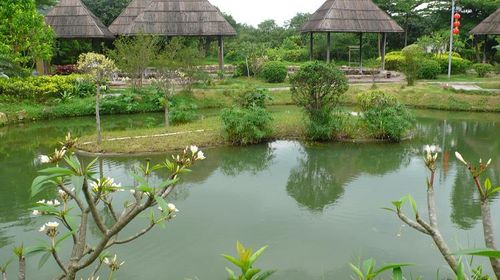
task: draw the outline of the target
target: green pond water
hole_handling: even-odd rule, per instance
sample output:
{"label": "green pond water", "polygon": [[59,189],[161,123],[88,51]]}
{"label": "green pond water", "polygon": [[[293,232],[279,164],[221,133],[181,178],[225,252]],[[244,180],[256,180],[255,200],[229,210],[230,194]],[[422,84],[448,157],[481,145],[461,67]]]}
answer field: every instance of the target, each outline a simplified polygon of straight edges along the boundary
{"label": "green pond water", "polygon": [[[117,279],[217,280],[226,278],[224,267],[228,265],[219,254],[234,253],[236,239],[254,248],[266,245],[270,247],[258,263],[261,267],[278,271],[271,279],[281,280],[328,279],[349,279],[350,271],[348,263],[371,257],[379,262],[408,262],[416,265],[409,269],[414,276],[422,276],[426,279],[436,279],[437,272],[442,278],[450,272],[429,238],[406,227],[391,213],[381,209],[390,205],[392,201],[411,193],[425,213],[425,179],[427,175],[420,151],[425,143],[439,144],[444,152],[440,158],[436,188],[439,222],[442,232],[453,249],[483,246],[478,195],[466,170],[452,155],[458,149],[467,159],[494,158],[488,176],[498,185],[500,181],[500,114],[460,113],[428,111],[416,111],[418,118],[416,139],[399,144],[313,144],[285,141],[243,148],[220,148],[206,150],[207,159],[194,168],[194,172],[186,176],[171,200],[182,212],[164,229],[159,228],[134,243],[113,249],[127,264],[117,273]],[[29,188],[39,166],[35,159],[38,155],[50,153],[55,147],[54,143],[70,130],[75,136],[93,132],[94,118],[78,118],[26,124],[0,128],[0,264],[9,258],[12,246],[16,244],[34,245],[41,236],[37,231],[44,220],[31,218],[29,209],[39,199],[55,198],[55,193],[47,192],[30,200]],[[105,157],[100,161],[104,174],[125,185],[133,184],[133,180],[128,172],[149,157],[154,163],[163,160],[165,156]],[[161,114],[103,117],[104,130],[121,130],[130,128],[161,125]],[[34,256],[29,262],[28,279],[52,279],[57,269],[51,261],[41,269],[36,269],[39,256]],[[492,211],[497,238],[500,242],[500,199],[495,198]],[[128,227],[126,231],[131,233],[142,228],[146,222],[145,218]],[[473,264],[485,264],[483,260],[475,259]],[[153,180],[161,180],[162,175],[156,175]],[[15,263],[9,272],[14,273]]]}

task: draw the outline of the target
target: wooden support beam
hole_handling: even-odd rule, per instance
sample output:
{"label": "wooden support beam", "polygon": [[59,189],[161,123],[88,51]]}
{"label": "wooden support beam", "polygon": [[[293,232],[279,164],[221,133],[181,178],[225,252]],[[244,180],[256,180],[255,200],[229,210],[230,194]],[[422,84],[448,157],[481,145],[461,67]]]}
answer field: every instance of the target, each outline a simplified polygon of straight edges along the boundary
{"label": "wooden support beam", "polygon": [[359,59],[360,71],[361,75],[363,71],[362,70],[363,65],[362,64],[362,59],[363,53],[362,49],[363,39],[363,33],[360,33],[359,40]]}
{"label": "wooden support beam", "polygon": [[382,71],[385,71],[385,61],[387,38],[387,33],[382,33],[382,40],[381,57],[381,67]]}
{"label": "wooden support beam", "polygon": [[312,62],[313,58],[314,42],[314,35],[312,31],[310,34],[310,46],[309,50],[310,54],[310,59]]}
{"label": "wooden support beam", "polygon": [[218,36],[218,45],[219,43],[218,51],[219,69],[223,74],[224,72],[224,43],[223,36]]}
{"label": "wooden support beam", "polygon": [[331,61],[331,32],[328,32],[327,35],[327,63],[330,63]]}

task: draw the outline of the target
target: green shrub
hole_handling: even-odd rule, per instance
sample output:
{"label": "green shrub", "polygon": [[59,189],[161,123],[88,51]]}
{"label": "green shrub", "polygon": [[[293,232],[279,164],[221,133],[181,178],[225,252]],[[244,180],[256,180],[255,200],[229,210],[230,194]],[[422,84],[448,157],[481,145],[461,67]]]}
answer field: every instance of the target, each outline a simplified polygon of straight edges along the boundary
{"label": "green shrub", "polygon": [[237,101],[240,107],[245,108],[249,108],[256,107],[265,108],[267,100],[272,100],[272,98],[269,94],[269,91],[266,89],[247,89],[249,90],[245,90],[239,94]]}
{"label": "green shrub", "polygon": [[304,61],[308,59],[308,50],[304,48],[299,49],[286,50],[285,49],[283,58],[285,61],[294,62],[299,62]]}
{"label": "green shrub", "polygon": [[198,119],[198,115],[197,110],[198,108],[196,104],[189,102],[182,101],[180,102],[172,102],[172,105],[170,109],[169,118],[170,122],[174,125],[182,124],[192,122]]}
{"label": "green shrub", "polygon": [[323,141],[332,139],[336,130],[339,126],[332,117],[331,113],[339,106],[341,97],[349,88],[347,80],[344,73],[330,64],[326,64],[321,62],[310,62],[303,66],[295,75],[291,77],[292,89],[292,97],[295,103],[304,109],[309,119],[307,130],[309,139]]}
{"label": "green shrub", "polygon": [[249,64],[247,69],[247,64],[244,62],[240,62],[238,63],[237,63],[235,71],[233,75],[234,77],[251,76],[255,75],[255,74],[252,70],[251,64],[250,66]]}
{"label": "green shrub", "polygon": [[[79,75],[68,75],[66,76],[43,76],[22,78],[0,79],[0,95],[5,95],[10,97],[14,97],[20,100],[25,99],[32,100],[40,102],[44,102],[50,99],[60,98],[65,95],[74,94],[80,96],[84,95],[88,93],[93,93],[95,89],[91,90],[85,76]],[[82,86],[83,82],[86,85]]]}
{"label": "green shrub", "polygon": [[484,77],[488,74],[494,72],[494,70],[495,70],[493,65],[485,63],[478,63],[473,65],[474,70],[475,70],[479,77]]}
{"label": "green shrub", "polygon": [[261,71],[261,75],[267,82],[272,83],[280,83],[284,82],[288,74],[288,70],[286,65],[284,63],[277,61],[272,61],[264,64]]}
{"label": "green shrub", "polygon": [[418,78],[421,79],[437,79],[438,75],[441,73],[441,69],[440,65],[437,61],[430,59],[425,59],[421,61],[420,66],[418,72]]}
{"label": "green shrub", "polygon": [[412,127],[414,123],[414,118],[406,106],[399,103],[395,97],[382,91],[370,91],[361,94],[357,97],[363,112],[362,117],[365,124],[372,136],[378,139],[385,139],[396,142],[399,142]]}
{"label": "green shrub", "polygon": [[403,72],[405,74],[408,86],[413,86],[418,77],[422,56],[423,58],[423,49],[418,45],[414,44],[406,47],[402,50],[402,54],[404,58]]}
{"label": "green shrub", "polygon": [[[400,51],[396,51],[398,52],[391,52],[385,55],[385,67],[387,70],[394,71],[401,71],[403,70],[404,62],[404,57]],[[377,61],[380,62],[382,58],[378,58]]]}
{"label": "green shrub", "polygon": [[272,131],[271,123],[273,119],[270,113],[264,109],[259,107],[245,108],[235,108],[225,109],[223,110],[221,116],[223,124],[223,129],[226,139],[233,144],[238,145],[244,145],[260,143],[271,135]]}
{"label": "green shrub", "polygon": [[[459,57],[453,56],[452,59],[452,74],[464,74],[470,68],[471,64],[470,60],[463,59]],[[433,58],[440,64],[442,74],[447,74],[448,72],[448,66],[449,60],[447,55],[437,55]]]}

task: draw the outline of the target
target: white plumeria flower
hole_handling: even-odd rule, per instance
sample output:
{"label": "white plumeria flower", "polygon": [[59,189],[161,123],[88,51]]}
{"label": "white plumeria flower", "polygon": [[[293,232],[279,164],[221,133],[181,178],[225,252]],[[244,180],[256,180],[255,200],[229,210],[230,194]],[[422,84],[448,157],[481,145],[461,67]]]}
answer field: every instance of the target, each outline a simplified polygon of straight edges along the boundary
{"label": "white plumeria flower", "polygon": [[132,189],[130,191],[131,194],[135,194],[136,192],[136,190]]}
{"label": "white plumeria flower", "polygon": [[107,265],[111,264],[110,263],[109,259],[107,257],[103,259],[103,263]]}
{"label": "white plumeria flower", "polygon": [[46,204],[46,201],[45,200],[41,200],[36,203],[38,204]]}
{"label": "white plumeria flower", "polygon": [[49,156],[45,155],[40,155],[38,158],[38,160],[41,161],[39,162],[43,164],[47,163],[50,163],[51,160]]}
{"label": "white plumeria flower", "polygon": [[455,155],[458,160],[467,166],[468,166],[468,164],[464,159],[462,155],[457,151],[456,153],[455,151]]}
{"label": "white plumeria flower", "polygon": [[206,159],[206,158],[203,152],[201,151],[199,151],[196,158],[198,160],[202,160]]}
{"label": "white plumeria flower", "polygon": [[62,196],[66,195],[66,192],[63,190],[59,189],[58,192],[59,195]]}
{"label": "white plumeria flower", "polygon": [[196,146],[192,145],[191,147],[190,145],[190,150],[194,156],[197,152],[198,154],[199,148]]}
{"label": "white plumeria flower", "polygon": [[167,205],[169,212],[175,212],[173,213],[179,212],[179,211],[174,204],[170,203]]}
{"label": "white plumeria flower", "polygon": [[41,212],[38,210],[33,210],[32,215],[37,216],[41,215]]}
{"label": "white plumeria flower", "polygon": [[46,226],[44,224],[41,228],[40,226],[39,232],[44,232],[46,230]]}
{"label": "white plumeria flower", "polygon": [[55,222],[47,222],[45,225],[46,227],[50,229],[50,228],[54,229],[58,227],[59,225],[59,223]]}

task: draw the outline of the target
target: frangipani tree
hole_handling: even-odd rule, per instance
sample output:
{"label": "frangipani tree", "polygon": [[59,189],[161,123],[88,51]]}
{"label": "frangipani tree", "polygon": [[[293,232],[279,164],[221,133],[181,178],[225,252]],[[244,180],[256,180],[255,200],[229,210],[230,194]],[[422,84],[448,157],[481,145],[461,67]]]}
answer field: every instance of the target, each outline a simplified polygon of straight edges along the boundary
{"label": "frangipani tree", "polygon": [[103,55],[94,53],[86,53],[81,55],[80,56],[77,65],[78,70],[79,70],[90,75],[96,85],[96,115],[97,137],[97,143],[101,145],[102,138],[101,133],[100,108],[100,96],[101,86],[105,85],[108,79],[111,75],[116,69],[115,63]]}
{"label": "frangipani tree", "polygon": [[[53,166],[39,171],[41,175],[34,180],[31,189],[32,197],[47,189],[53,189],[58,196],[38,201],[31,214],[36,217],[42,217],[44,221],[39,230],[44,237],[37,246],[30,248],[19,247],[14,250],[19,262],[19,280],[25,280],[26,256],[36,253],[42,254],[39,264],[41,266],[51,259],[56,263],[60,271],[60,275],[55,275],[54,279],[74,280],[79,279],[97,279],[99,270],[104,267],[109,268],[109,279],[124,263],[123,259],[108,252],[116,246],[126,244],[143,236],[152,229],[173,219],[179,211],[174,204],[166,202],[183,174],[190,172],[189,168],[198,162],[205,159],[204,153],[195,146],[187,147],[182,153],[164,161],[163,163],[153,166],[148,162],[130,173],[136,183],[130,187],[125,187],[110,178],[99,178],[93,167],[97,159],[85,166],[72,151],[75,141],[69,135],[53,155],[39,157],[40,163]],[[147,222],[143,229],[128,236],[120,236],[122,231],[140,216],[147,216]],[[163,171],[168,175],[168,179],[159,183],[153,183],[152,176]],[[100,234],[98,238],[91,239],[90,225],[95,225]],[[0,266],[0,271],[7,280],[6,266]],[[102,216],[103,211],[109,213],[110,220],[105,220]],[[91,275],[81,275],[83,270]],[[63,247],[71,250],[63,252]],[[124,194],[129,197],[124,199]]]}

